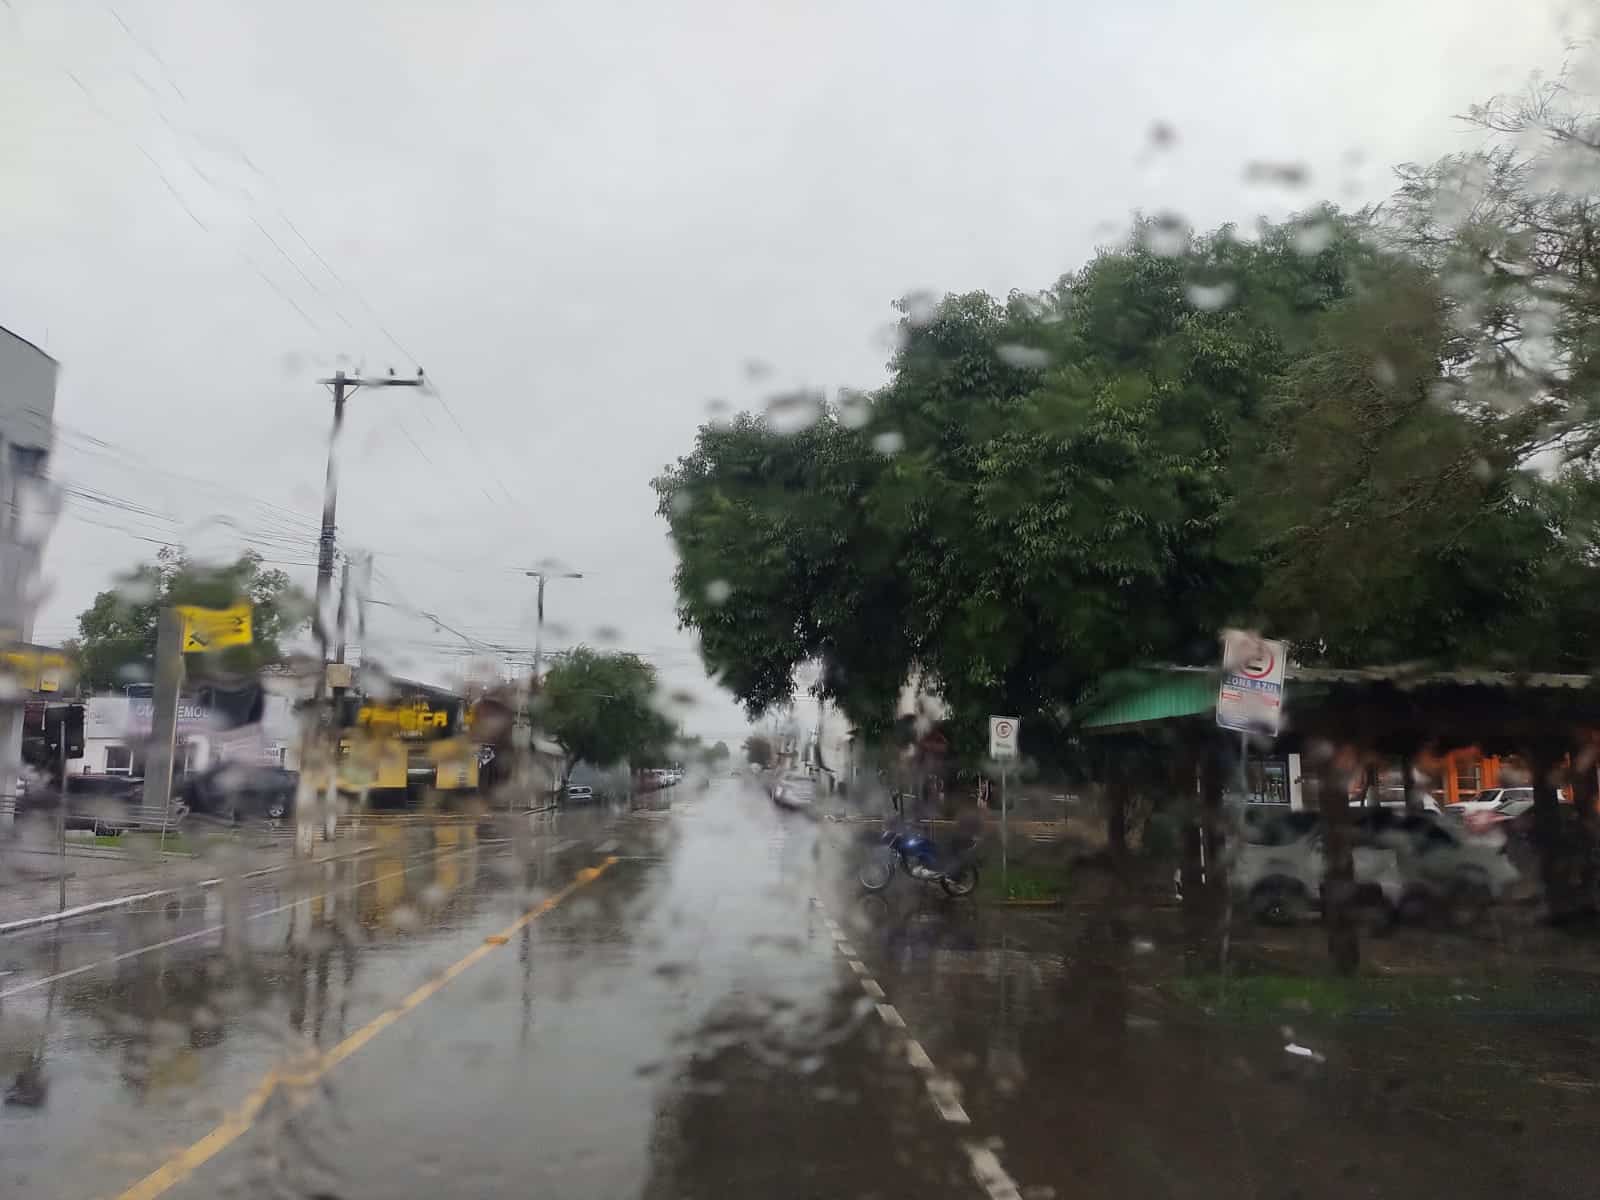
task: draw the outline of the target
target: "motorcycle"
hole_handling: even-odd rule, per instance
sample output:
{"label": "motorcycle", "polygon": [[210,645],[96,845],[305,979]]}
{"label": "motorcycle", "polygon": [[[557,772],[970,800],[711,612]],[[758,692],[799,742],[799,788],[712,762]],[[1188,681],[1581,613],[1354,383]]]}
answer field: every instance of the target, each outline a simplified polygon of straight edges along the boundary
{"label": "motorcycle", "polygon": [[941,865],[939,852],[931,838],[889,830],[883,834],[883,844],[858,870],[858,882],[869,892],[883,891],[894,878],[897,867],[913,878],[926,883],[938,883],[949,896],[964,897],[974,891],[978,883],[978,869],[970,852],[956,857],[954,861]]}

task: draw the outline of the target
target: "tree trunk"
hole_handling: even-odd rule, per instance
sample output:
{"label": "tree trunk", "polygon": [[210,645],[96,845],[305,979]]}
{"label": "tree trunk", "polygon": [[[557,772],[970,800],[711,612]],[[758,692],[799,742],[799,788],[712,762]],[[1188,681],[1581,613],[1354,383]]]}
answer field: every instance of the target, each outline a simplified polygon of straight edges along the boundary
{"label": "tree trunk", "polygon": [[1205,876],[1205,909],[1211,916],[1221,916],[1228,884],[1225,856],[1223,809],[1223,772],[1216,746],[1210,744],[1202,752],[1200,776],[1200,822],[1204,844]]}
{"label": "tree trunk", "polygon": [[1107,846],[1112,863],[1120,872],[1124,867],[1127,854],[1127,819],[1130,790],[1125,771],[1125,766],[1113,760],[1105,783],[1104,800],[1106,808],[1106,824]]}
{"label": "tree trunk", "polygon": [[1552,777],[1557,756],[1547,747],[1538,746],[1525,753],[1533,776],[1535,842],[1540,858],[1541,875],[1548,917],[1555,920],[1563,920],[1576,905],[1568,879],[1568,847],[1564,835],[1559,796]]}
{"label": "tree trunk", "polygon": [[1581,749],[1574,749],[1574,769],[1572,778],[1577,836],[1577,850],[1580,855],[1580,904],[1583,912],[1591,917],[1600,912],[1600,862],[1598,854],[1595,806],[1600,783],[1596,776],[1596,765],[1586,757]]}
{"label": "tree trunk", "polygon": [[1319,803],[1324,844],[1325,872],[1323,887],[1323,908],[1330,956],[1336,971],[1344,975],[1354,974],[1360,963],[1359,933],[1354,917],[1355,886],[1352,833],[1348,798],[1349,774],[1331,758],[1319,771]]}

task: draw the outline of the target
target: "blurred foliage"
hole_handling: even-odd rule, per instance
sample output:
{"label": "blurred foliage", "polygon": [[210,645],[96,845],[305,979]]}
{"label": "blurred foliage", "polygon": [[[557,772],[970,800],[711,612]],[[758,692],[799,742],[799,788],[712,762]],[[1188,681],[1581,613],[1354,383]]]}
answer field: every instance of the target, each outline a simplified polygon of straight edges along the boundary
{"label": "blurred foliage", "polygon": [[1349,215],[1325,206],[1243,236],[1231,226],[1198,236],[1169,217],[1140,218],[1129,236],[1044,292],[905,299],[888,383],[873,394],[844,393],[796,430],[790,405],[701,427],[695,447],[654,482],[678,552],[679,620],[699,633],[706,666],[756,715],[792,700],[797,666],[820,664],[813,690],[838,704],[869,740],[888,734],[902,684],[919,671],[951,708],[946,728],[959,755],[979,752],[989,712],[1019,714],[1029,755],[1063,750],[1071,709],[1111,670],[1140,662],[1212,662],[1221,626],[1247,624],[1293,641],[1299,659],[1350,665],[1427,659],[1543,669],[1588,669],[1597,648],[1587,615],[1596,586],[1595,384],[1600,381],[1600,249],[1594,200],[1599,127],[1558,107],[1563,94],[1539,91],[1523,106],[1492,105],[1474,114],[1487,129],[1545,134],[1545,150],[1498,149],[1403,171],[1392,205]]}
{"label": "blurred foliage", "polygon": [[281,639],[306,625],[310,605],[282,570],[264,569],[259,555],[248,551],[231,564],[217,565],[191,561],[182,551],[163,546],[154,563],[143,564],[121,577],[114,588],[100,592],[78,619],[79,637],[72,644],[78,658],[81,686],[97,691],[153,679],[159,611],[178,603],[223,609],[246,599],[252,604],[253,643],[209,653],[185,655],[185,666],[191,678],[247,674],[282,660]]}
{"label": "blurred foliage", "polygon": [[761,734],[752,734],[745,739],[743,746],[747,762],[763,767],[770,767],[776,763],[776,753],[771,739]]}
{"label": "blurred foliage", "polygon": [[563,782],[578,761],[603,769],[625,761],[636,767],[667,764],[674,758],[670,748],[675,732],[673,724],[655,708],[656,674],[653,667],[633,653],[597,651],[582,645],[564,654],[544,676],[539,694],[537,719],[547,734],[562,746],[567,755]]}

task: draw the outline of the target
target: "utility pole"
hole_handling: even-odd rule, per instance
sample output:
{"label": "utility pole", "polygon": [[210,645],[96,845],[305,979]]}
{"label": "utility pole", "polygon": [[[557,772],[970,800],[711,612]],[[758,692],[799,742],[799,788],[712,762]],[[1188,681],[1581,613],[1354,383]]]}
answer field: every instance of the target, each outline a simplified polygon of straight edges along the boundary
{"label": "utility pole", "polygon": [[581,572],[565,572],[553,573],[540,569],[526,571],[524,576],[537,579],[535,644],[532,670],[520,689],[519,701],[513,724],[513,735],[516,752],[517,771],[522,786],[528,786],[531,778],[531,757],[533,729],[527,715],[532,687],[540,678],[542,670],[543,649],[542,645],[545,605],[544,601],[546,585],[549,579],[583,579]]}
{"label": "utility pole", "polygon": [[[392,371],[387,377],[368,378],[336,370],[332,377],[317,381],[331,390],[334,408],[328,451],[322,519],[320,528],[314,623],[320,649],[319,670],[315,686],[316,716],[308,715],[302,726],[301,772],[296,802],[296,854],[309,856],[317,818],[322,817],[325,829],[331,831],[335,822],[337,751],[337,697],[343,695],[343,685],[336,689],[334,703],[325,705],[329,690],[330,635],[328,613],[336,545],[336,520],[338,473],[337,456],[346,403],[360,388],[425,387],[425,372],[419,367],[415,378],[396,377]],[[341,603],[338,636],[342,648],[343,607]]]}
{"label": "utility pole", "polygon": [[170,811],[171,791],[175,751],[177,710],[185,667],[182,649],[184,638],[184,621],[177,608],[167,607],[160,610],[157,627],[156,668],[150,750],[147,755],[142,800],[147,809],[160,805],[163,813],[161,844],[163,851]]}
{"label": "utility pole", "polygon": [[[337,477],[337,445],[342,429],[346,401],[362,388],[421,387],[427,382],[420,366],[415,378],[396,377],[392,372],[387,377],[371,378],[347,376],[343,370],[336,371],[332,377],[318,381],[330,389],[333,397],[334,411],[327,462],[324,500],[320,535],[316,599],[316,625],[323,661],[327,663],[330,638],[325,614],[331,590],[336,539]],[[319,683],[319,696],[323,690]]]}
{"label": "utility pole", "polygon": [[[336,616],[336,642],[333,662],[344,665],[346,657],[346,634],[345,630],[350,587],[350,562],[347,556],[341,570],[341,583]],[[331,687],[333,708],[336,724],[347,685],[341,682]]]}

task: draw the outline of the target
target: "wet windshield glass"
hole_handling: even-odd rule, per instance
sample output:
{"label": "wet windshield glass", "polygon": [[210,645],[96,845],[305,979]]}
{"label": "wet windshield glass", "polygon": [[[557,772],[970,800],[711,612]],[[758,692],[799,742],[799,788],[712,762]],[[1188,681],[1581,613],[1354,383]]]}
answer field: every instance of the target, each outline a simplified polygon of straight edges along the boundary
{"label": "wet windshield glass", "polygon": [[1568,0],[1284,0],[774,3],[461,0],[0,0],[0,1198],[808,1197],[1572,1200],[1596,1192],[1600,1097],[1600,6]]}

